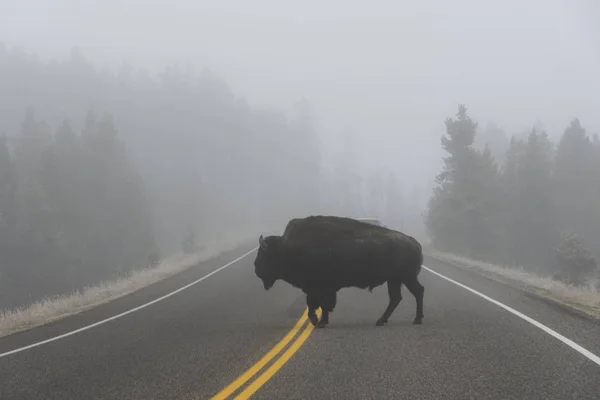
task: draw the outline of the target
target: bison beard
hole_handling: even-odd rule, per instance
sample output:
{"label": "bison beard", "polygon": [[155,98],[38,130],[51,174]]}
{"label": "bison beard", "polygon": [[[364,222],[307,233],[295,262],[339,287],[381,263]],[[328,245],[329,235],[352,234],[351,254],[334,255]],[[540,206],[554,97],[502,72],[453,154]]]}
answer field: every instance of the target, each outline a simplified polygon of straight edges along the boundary
{"label": "bison beard", "polygon": [[[401,300],[401,287],[403,283],[416,299],[416,314],[413,324],[422,324],[424,288],[418,280],[423,258],[421,245],[413,238],[397,231],[348,218],[329,216],[313,216],[301,219],[293,219],[287,225],[283,235],[260,236],[258,253],[254,263],[256,275],[262,280],[267,291],[278,280],[283,280],[295,287],[300,288],[306,295],[308,310],[308,316],[312,324],[318,327],[325,327],[329,322],[329,315],[336,306],[337,292],[344,287],[355,287],[371,290],[387,282],[389,303],[383,314],[376,322],[377,327],[386,324]],[[317,319],[316,310],[320,306],[322,310],[321,320]]]}

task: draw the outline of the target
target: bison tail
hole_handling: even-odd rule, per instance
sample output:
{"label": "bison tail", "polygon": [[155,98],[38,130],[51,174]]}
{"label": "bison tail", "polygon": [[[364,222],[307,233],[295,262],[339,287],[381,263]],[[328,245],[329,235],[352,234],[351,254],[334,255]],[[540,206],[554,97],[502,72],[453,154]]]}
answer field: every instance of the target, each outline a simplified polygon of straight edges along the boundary
{"label": "bison tail", "polygon": [[416,268],[417,276],[419,275],[422,269],[424,258],[422,250],[420,252],[419,250],[419,255],[418,257],[417,264]]}
{"label": "bison tail", "polygon": [[419,274],[422,268],[421,268],[423,264],[424,258],[423,253],[422,246],[419,241],[418,241],[413,237],[409,237],[412,242],[416,245],[416,249],[415,249],[418,253],[418,255],[415,260],[417,275]]}

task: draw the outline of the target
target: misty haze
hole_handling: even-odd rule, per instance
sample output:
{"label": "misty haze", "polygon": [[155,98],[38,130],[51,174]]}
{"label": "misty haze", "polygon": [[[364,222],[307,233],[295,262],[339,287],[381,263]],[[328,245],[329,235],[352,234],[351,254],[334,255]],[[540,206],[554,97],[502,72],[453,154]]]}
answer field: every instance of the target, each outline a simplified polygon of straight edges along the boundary
{"label": "misty haze", "polygon": [[[304,339],[315,348],[301,348],[279,372],[239,391],[267,398],[415,398],[508,398],[514,395],[548,398],[593,398],[600,390],[597,378],[584,385],[571,377],[597,374],[599,365],[600,269],[600,3],[595,0],[571,0],[484,2],[472,0],[350,3],[339,0],[286,3],[273,0],[215,2],[182,0],[76,1],[0,0],[0,376],[0,398],[211,398],[257,361],[293,327],[309,301],[299,289],[280,281],[266,293],[252,265],[260,235],[281,235],[291,219],[323,214],[356,218],[411,235],[422,245],[425,271],[418,277],[425,288],[424,325],[411,327],[416,297],[405,281],[399,307],[386,327],[375,328],[375,319],[393,297],[393,288],[379,287],[371,293],[350,288],[339,291],[329,328]],[[56,342],[57,350],[36,345],[44,375],[37,384],[21,385],[15,371],[29,377],[21,348],[143,305],[185,286],[186,290],[139,312],[113,321],[115,334],[107,339],[91,330],[81,334],[117,348],[93,350],[75,336]],[[557,333],[553,336],[452,283],[458,282],[525,314]],[[115,365],[114,375],[85,362],[96,357]],[[362,374],[362,370],[385,371],[395,364],[400,378]],[[149,368],[126,379],[124,352],[134,368]],[[88,375],[71,372],[59,385],[60,373],[78,364]],[[74,349],[71,358],[54,368],[64,349]],[[457,364],[452,376],[441,366],[446,358]],[[489,364],[485,364],[487,342],[493,342]],[[520,382],[508,371],[525,369]],[[431,370],[421,377],[411,363]],[[571,340],[587,350],[585,354],[566,343]],[[321,355],[335,364],[332,371],[320,360]],[[178,380],[177,389],[166,389],[171,379]],[[498,379],[474,383],[479,375]],[[136,381],[142,386],[139,392],[127,386]],[[104,389],[90,395],[93,384]],[[532,384],[531,393],[518,388]]]}

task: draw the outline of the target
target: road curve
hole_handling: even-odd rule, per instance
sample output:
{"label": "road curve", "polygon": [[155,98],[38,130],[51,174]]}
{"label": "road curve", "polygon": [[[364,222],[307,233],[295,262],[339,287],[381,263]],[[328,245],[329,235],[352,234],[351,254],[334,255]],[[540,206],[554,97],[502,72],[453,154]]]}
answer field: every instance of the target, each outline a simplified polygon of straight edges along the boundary
{"label": "road curve", "polygon": [[[411,325],[415,309],[415,299],[403,288],[404,298],[386,327],[376,327],[375,322],[387,304],[387,290],[382,286],[372,292],[347,288],[339,293],[337,306],[326,329],[304,330],[308,323],[299,328],[279,355],[287,353],[287,362],[273,358],[257,375],[263,380],[251,397],[260,399],[598,399],[600,391],[600,365],[523,319],[451,282],[424,270],[420,279],[425,288],[425,317],[423,325]],[[253,273],[254,252],[250,255],[181,292],[137,311],[71,336],[0,358],[0,399],[210,399],[234,381],[270,351],[294,326],[305,311],[304,297],[300,291],[280,281],[267,293]],[[595,354],[600,355],[600,325],[506,286],[426,257],[425,265],[435,271],[484,294],[534,319]],[[0,354],[74,330],[139,306],[178,289],[237,258],[254,246],[249,246],[226,254],[138,292],[85,313],[39,328],[0,339]],[[243,385],[235,394],[248,392]],[[263,374],[268,367],[273,374]]]}

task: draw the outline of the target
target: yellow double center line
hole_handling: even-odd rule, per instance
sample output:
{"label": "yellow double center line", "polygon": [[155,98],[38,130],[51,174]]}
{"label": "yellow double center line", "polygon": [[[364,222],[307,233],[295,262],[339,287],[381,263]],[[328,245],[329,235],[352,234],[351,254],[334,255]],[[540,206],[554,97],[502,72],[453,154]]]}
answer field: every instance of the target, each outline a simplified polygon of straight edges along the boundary
{"label": "yellow double center line", "polygon": [[[297,351],[310,335],[315,326],[310,323],[302,329],[307,320],[307,309],[302,316],[284,338],[280,341],[266,354],[256,363],[247,370],[234,381],[213,397],[210,400],[221,400],[225,399],[247,382],[284,349],[291,340],[302,330],[302,332],[292,343],[286,351],[239,394],[234,398],[237,400],[247,399],[269,380]],[[322,314],[319,308],[317,311],[318,318]]]}

